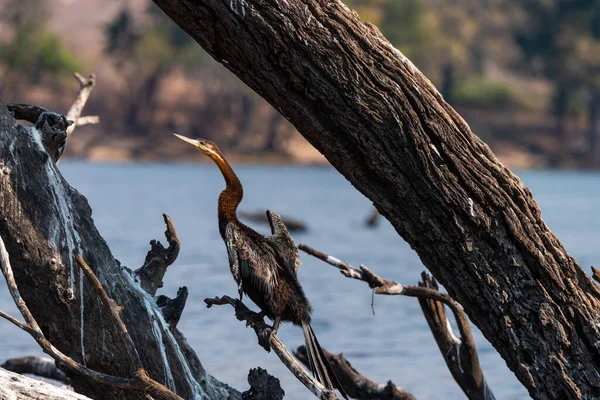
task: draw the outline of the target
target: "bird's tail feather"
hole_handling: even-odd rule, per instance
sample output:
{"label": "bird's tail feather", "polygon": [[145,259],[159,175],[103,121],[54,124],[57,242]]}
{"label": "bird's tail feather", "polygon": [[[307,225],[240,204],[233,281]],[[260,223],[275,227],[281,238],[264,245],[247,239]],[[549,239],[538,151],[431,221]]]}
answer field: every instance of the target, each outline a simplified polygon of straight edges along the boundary
{"label": "bird's tail feather", "polygon": [[331,367],[309,323],[303,323],[302,326],[304,334],[306,351],[310,369],[316,379],[328,389],[333,391],[337,386],[337,388],[345,399],[348,399],[337,377]]}

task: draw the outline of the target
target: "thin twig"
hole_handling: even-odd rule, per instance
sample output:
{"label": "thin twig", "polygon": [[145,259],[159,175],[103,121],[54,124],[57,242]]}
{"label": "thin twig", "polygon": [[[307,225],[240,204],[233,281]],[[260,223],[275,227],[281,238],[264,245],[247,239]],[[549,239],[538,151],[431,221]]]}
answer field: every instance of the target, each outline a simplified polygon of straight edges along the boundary
{"label": "thin twig", "polygon": [[[449,369],[456,381],[470,400],[493,400],[494,396],[484,379],[479,362],[475,344],[467,317],[463,310],[461,305],[445,293],[439,291],[435,279],[431,280],[426,273],[422,274],[423,282],[416,286],[408,286],[381,277],[362,264],[359,270],[344,261],[314,249],[304,244],[299,244],[299,249],[336,267],[347,277],[366,282],[375,294],[390,295],[400,295],[418,298],[425,317]],[[444,303],[451,309],[457,322],[460,338],[455,337],[443,307]]]}
{"label": "thin twig", "polygon": [[134,364],[135,371],[143,370],[143,366],[133,341],[120,317],[120,313],[124,308],[120,306],[112,299],[108,295],[92,270],[81,256],[82,255],[76,254],[76,259],[87,279],[90,283],[105,306],[109,309],[114,321],[118,328],[120,333],[127,343],[128,348],[132,349],[132,353]]}
{"label": "thin twig", "polygon": [[259,340],[259,344],[268,351],[272,348],[282,362],[302,384],[306,387],[318,398],[324,400],[334,400],[338,399],[333,391],[328,390],[311,376],[296,360],[285,346],[276,335],[271,334],[271,327],[265,323],[263,317],[257,313],[250,310],[239,300],[226,296],[221,297],[207,298],[204,300],[208,308],[214,305],[223,305],[230,304],[235,310],[236,318],[241,321],[246,321],[247,325],[252,327],[255,331]]}

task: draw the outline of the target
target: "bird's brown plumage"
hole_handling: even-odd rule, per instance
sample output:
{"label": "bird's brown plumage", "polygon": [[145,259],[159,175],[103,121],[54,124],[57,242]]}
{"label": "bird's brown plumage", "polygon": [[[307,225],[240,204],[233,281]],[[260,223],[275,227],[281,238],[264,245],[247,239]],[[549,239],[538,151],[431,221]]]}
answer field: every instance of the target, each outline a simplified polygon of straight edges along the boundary
{"label": "bird's brown plumage", "polygon": [[297,278],[296,272],[300,265],[298,250],[279,215],[271,211],[266,211],[272,234],[268,236],[264,236],[239,221],[237,217],[237,208],[243,197],[243,187],[230,165],[214,143],[201,139],[193,140],[177,135],[181,139],[196,146],[217,164],[226,182],[226,187],[219,196],[218,205],[219,230],[227,248],[231,273],[237,283],[241,300],[243,292],[247,294],[266,316],[275,321],[273,329],[277,330],[280,321],[291,322],[296,325],[302,326],[312,372],[323,385],[334,390],[332,379],[345,398],[347,398],[326,359],[310,325],[312,308]]}

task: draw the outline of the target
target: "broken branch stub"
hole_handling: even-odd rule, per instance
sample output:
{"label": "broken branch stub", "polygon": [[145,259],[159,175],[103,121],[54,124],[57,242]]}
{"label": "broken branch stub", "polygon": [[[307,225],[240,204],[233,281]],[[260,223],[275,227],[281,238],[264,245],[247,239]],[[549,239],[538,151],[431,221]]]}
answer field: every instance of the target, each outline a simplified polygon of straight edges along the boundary
{"label": "broken branch stub", "polygon": [[163,213],[163,218],[167,227],[165,234],[166,239],[169,244],[169,248],[164,248],[160,241],[154,240],[150,242],[151,249],[147,253],[143,266],[135,271],[135,275],[139,279],[141,287],[148,293],[154,297],[158,288],[162,287],[163,283],[162,281],[167,269],[176,259],[179,253],[180,246],[180,242],[178,238],[171,218]]}

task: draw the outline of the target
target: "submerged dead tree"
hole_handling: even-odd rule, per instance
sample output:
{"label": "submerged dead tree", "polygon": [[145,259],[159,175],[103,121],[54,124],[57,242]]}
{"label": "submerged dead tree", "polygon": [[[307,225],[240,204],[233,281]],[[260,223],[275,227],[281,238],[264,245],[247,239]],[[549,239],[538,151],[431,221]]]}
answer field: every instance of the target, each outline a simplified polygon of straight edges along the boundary
{"label": "submerged dead tree", "polygon": [[223,1],[192,0],[153,0],[216,59],[277,108],[358,190],[368,197],[417,253],[436,278],[446,287],[505,360],[533,397],[543,399],[600,398],[600,291],[565,249],[544,221],[530,191],[517,176],[503,166],[432,85],[374,26],[365,23],[338,0],[243,0]]}
{"label": "submerged dead tree", "polygon": [[[6,245],[17,288],[38,328],[28,330],[41,345],[45,339],[63,356],[62,360],[73,360],[72,367],[63,368],[76,391],[96,399],[144,399],[150,392],[144,393],[146,382],[156,381],[170,391],[186,399],[240,399],[240,393],[206,374],[199,360],[176,327],[187,295],[186,290],[182,288],[175,299],[154,296],[168,266],[175,261],[179,245],[172,223],[166,216],[168,249],[154,242],[143,266],[134,272],[119,264],[94,226],[88,201],[64,180],[56,164],[65,144],[69,122],[65,117],[39,107],[29,108],[28,118],[37,122],[29,128],[19,125],[8,108],[0,101],[0,236]],[[108,309],[84,276],[77,260],[85,260],[110,298],[120,305],[125,305],[119,316],[128,328],[125,336]],[[98,382],[81,373],[83,369],[118,378],[113,385]],[[18,118],[27,106],[11,106],[12,111]],[[136,376],[131,390],[123,381]]]}

